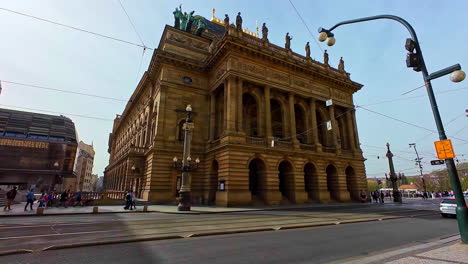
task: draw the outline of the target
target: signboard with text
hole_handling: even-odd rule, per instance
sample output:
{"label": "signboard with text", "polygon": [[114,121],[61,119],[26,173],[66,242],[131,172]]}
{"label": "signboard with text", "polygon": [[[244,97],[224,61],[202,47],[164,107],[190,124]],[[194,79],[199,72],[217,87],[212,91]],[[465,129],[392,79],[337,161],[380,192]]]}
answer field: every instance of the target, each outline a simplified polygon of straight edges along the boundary
{"label": "signboard with text", "polygon": [[445,140],[435,141],[434,143],[436,150],[438,158],[443,160],[446,159],[450,159],[455,157],[455,156],[451,140],[447,139]]}

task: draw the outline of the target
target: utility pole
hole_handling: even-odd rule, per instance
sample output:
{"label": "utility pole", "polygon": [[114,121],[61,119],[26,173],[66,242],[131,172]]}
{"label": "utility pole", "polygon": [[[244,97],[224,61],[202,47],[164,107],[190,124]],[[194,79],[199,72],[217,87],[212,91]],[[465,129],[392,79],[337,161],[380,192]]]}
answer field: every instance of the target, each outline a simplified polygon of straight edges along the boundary
{"label": "utility pole", "polygon": [[388,143],[386,144],[387,148],[387,153],[386,155],[389,161],[390,173],[390,179],[392,183],[393,191],[393,196],[394,202],[402,203],[402,199],[397,186],[397,176],[395,172],[393,161],[392,157],[394,156],[390,150],[390,144]]}
{"label": "utility pole", "polygon": [[413,147],[416,153],[417,157],[415,160],[417,165],[419,166],[421,178],[422,180],[424,191],[425,193],[427,190],[427,189],[425,181],[423,174],[423,169],[421,164],[421,160],[423,160],[420,158],[416,148],[416,143],[411,143],[409,144],[410,148]]}

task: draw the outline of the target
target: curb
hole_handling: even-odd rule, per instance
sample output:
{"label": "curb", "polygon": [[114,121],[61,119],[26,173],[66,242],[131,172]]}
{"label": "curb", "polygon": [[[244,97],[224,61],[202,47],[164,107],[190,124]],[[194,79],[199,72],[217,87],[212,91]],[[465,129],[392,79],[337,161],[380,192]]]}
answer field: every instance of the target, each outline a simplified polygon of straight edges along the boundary
{"label": "curb", "polygon": [[134,238],[126,239],[102,241],[91,242],[77,243],[72,244],[54,245],[44,248],[40,251],[56,250],[63,249],[76,248],[83,247],[96,246],[103,245],[118,244],[125,243],[138,242],[151,241],[164,240],[177,239],[184,238],[183,236],[177,235],[170,235],[168,236],[154,236],[150,237]]}
{"label": "curb", "polygon": [[0,252],[0,256],[14,255],[21,254],[33,253],[34,252],[33,250],[23,249],[14,249],[16,250],[12,250]]}

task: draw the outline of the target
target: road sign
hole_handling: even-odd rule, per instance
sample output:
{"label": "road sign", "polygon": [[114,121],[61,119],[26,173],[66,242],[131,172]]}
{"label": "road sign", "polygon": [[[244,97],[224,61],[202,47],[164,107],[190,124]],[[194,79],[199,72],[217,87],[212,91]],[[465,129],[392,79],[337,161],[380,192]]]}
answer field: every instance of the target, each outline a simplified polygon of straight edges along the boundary
{"label": "road sign", "polygon": [[451,140],[447,139],[446,140],[442,140],[434,142],[435,147],[436,149],[437,155],[439,159],[450,159],[455,157],[454,151],[452,145]]}
{"label": "road sign", "polygon": [[445,163],[445,161],[443,160],[432,160],[431,163],[431,165],[441,165]]}

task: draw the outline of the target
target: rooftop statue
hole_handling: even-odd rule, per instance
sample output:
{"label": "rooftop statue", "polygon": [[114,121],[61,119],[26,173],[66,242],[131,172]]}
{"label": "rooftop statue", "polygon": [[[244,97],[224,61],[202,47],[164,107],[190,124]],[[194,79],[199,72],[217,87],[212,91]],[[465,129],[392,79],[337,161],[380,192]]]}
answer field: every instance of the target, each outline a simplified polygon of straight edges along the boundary
{"label": "rooftop statue", "polygon": [[268,28],[266,27],[266,23],[263,23],[262,30],[262,40],[268,41]]}
{"label": "rooftop statue", "polygon": [[292,38],[293,37],[289,36],[289,32],[288,32],[285,37],[285,48],[289,50],[291,50],[290,45],[290,41],[291,43]]}
{"label": "rooftop statue", "polygon": [[306,58],[310,58],[310,47],[309,42],[307,42],[305,48],[306,54]]}
{"label": "rooftop statue", "polygon": [[224,23],[225,28],[228,29],[229,27],[229,18],[228,14],[225,14]]}
{"label": "rooftop statue", "polygon": [[175,21],[174,23],[174,27],[178,29],[180,29],[180,24],[182,16],[183,16],[181,4],[178,9],[177,6],[174,12],[173,11]]}
{"label": "rooftop statue", "polygon": [[184,12],[183,16],[181,18],[181,23],[179,28],[180,30],[184,30],[184,32],[187,26],[188,19],[187,15],[188,16],[186,12]]}
{"label": "rooftop statue", "polygon": [[238,12],[238,14],[236,18],[236,29],[240,31],[242,31],[242,24],[243,20],[242,22],[241,12]]}
{"label": "rooftop statue", "polygon": [[346,71],[344,69],[344,61],[341,56],[338,67],[339,72],[340,71],[344,71],[342,72]]}
{"label": "rooftop statue", "polygon": [[194,20],[195,20],[193,15],[195,11],[191,11],[187,16],[187,22],[186,26],[184,30],[187,32],[191,32],[191,30]]}
{"label": "rooftop statue", "polygon": [[327,52],[327,50],[325,50],[324,53],[324,64],[328,66],[329,64],[329,56]]}
{"label": "rooftop statue", "polygon": [[204,18],[203,17],[199,17],[198,19],[197,17],[197,28],[195,32],[196,35],[201,36],[201,34],[205,31],[206,27],[206,23]]}

